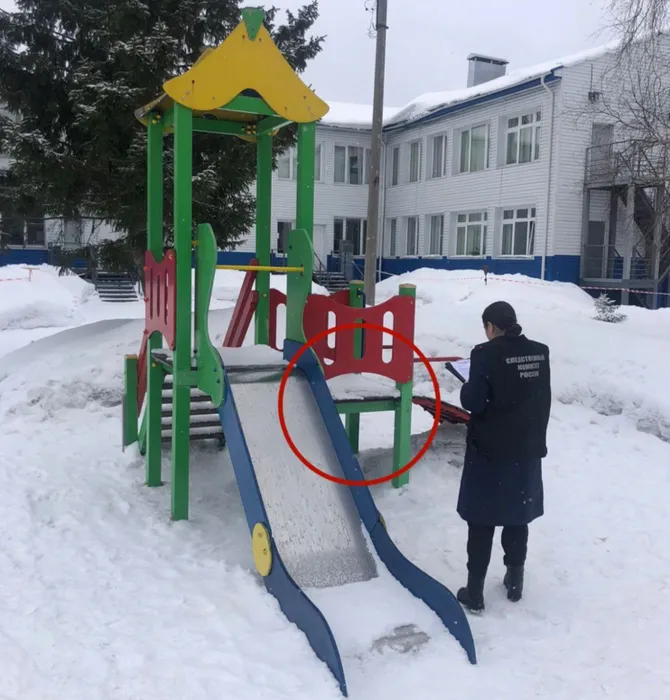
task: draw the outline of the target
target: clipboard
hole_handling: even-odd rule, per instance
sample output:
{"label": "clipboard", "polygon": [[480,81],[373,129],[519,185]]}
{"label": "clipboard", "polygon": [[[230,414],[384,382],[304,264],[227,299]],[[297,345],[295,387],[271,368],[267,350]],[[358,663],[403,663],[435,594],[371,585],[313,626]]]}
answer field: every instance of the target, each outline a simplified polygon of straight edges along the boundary
{"label": "clipboard", "polygon": [[456,377],[460,381],[466,384],[469,378],[470,362],[469,358],[445,363],[446,369]]}

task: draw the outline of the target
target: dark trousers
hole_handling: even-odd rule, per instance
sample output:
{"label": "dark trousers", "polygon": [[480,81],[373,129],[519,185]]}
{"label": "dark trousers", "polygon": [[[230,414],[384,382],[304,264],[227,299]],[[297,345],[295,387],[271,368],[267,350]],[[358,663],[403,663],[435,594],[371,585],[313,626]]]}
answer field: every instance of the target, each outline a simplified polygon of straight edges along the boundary
{"label": "dark trousers", "polygon": [[[469,524],[467,549],[468,557],[468,571],[475,575],[485,577],[490,563],[495,526]],[[502,529],[501,541],[504,552],[504,566],[524,566],[526,558],[529,528],[527,524],[522,526],[509,526]]]}

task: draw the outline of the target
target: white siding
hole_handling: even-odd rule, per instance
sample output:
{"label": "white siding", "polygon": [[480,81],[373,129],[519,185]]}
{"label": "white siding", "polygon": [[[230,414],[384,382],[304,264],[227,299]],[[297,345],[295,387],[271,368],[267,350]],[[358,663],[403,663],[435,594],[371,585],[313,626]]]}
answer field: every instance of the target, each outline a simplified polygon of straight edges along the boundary
{"label": "white siding", "polygon": [[[591,145],[592,127],[595,117],[589,108],[588,93],[590,89],[592,68],[601,70],[606,58],[582,63],[563,70],[560,102],[559,106],[557,163],[558,169],[555,192],[555,228],[552,253],[557,254],[580,255],[582,242],[584,207],[584,180],[587,148]],[[598,215],[596,210],[599,205],[609,208],[607,192],[600,196],[593,192],[590,216],[594,216],[593,220],[609,220],[602,210]]]}
{"label": "white siding", "polygon": [[[367,148],[371,147],[370,133],[318,126],[316,132],[316,143],[321,145],[321,180],[316,182],[314,190],[315,208],[314,220],[315,228],[314,250],[325,264],[327,255],[331,253],[334,237],[334,221],[335,217],[367,218],[367,205],[368,189],[367,185],[354,185],[334,183],[335,155],[335,146],[357,146]],[[277,221],[295,221],[296,203],[296,181],[279,179],[277,170],[274,170],[272,180],[272,249],[277,250]],[[244,242],[235,250],[244,251],[253,251],[255,247],[255,230],[252,230]]]}
{"label": "white siding", "polygon": [[[577,255],[581,252],[583,230],[584,182],[587,150],[592,142],[593,123],[611,124],[615,125],[614,142],[626,138],[611,115],[619,113],[625,120],[624,110],[627,103],[634,102],[632,91],[633,87],[639,96],[649,89],[657,100],[662,85],[654,80],[664,81],[670,88],[670,78],[663,69],[667,62],[659,52],[656,72],[646,85],[642,76],[650,56],[636,56],[640,69],[628,72],[625,66],[620,70],[615,68],[616,55],[609,54],[565,68],[562,72],[558,146],[558,170],[555,219],[556,223],[553,253]],[[609,195],[606,205],[602,204],[601,195],[595,192],[591,192],[591,217],[597,202],[606,207],[608,214],[605,219],[597,218],[591,220],[607,220],[609,225]],[[594,102],[589,101],[589,91],[599,92],[602,98]],[[670,51],[670,39],[665,47],[659,45],[659,50]]]}
{"label": "white siding", "polygon": [[[486,250],[488,255],[499,256],[500,250],[501,212],[503,207],[527,207],[536,209],[535,255],[540,255],[544,245],[549,153],[549,120],[551,101],[550,94],[542,87],[448,115],[432,123],[387,135],[387,159],[390,163],[390,149],[400,144],[401,156],[399,184],[395,187],[387,186],[385,219],[420,216],[419,255],[425,255],[428,250],[429,233],[427,229],[427,215],[445,214],[444,254],[455,255],[455,215],[459,212],[486,210],[488,217],[488,235]],[[539,160],[519,165],[505,165],[505,119],[519,113],[542,111],[542,125]],[[459,131],[484,122],[489,125],[489,167],[484,171],[458,174]],[[430,164],[429,149],[432,137],[439,134],[447,134],[446,175],[435,179],[425,179]],[[409,143],[418,138],[422,141],[421,180],[417,183],[408,183]],[[398,230],[399,250],[404,250],[405,223]],[[387,242],[385,253],[389,251]]]}

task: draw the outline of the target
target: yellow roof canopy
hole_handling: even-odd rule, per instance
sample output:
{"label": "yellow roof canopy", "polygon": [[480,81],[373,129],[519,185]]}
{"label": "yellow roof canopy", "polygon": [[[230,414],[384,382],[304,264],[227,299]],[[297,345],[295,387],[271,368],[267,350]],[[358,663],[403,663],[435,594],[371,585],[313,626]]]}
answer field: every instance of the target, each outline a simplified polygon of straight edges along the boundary
{"label": "yellow roof canopy", "polygon": [[218,47],[206,50],[187,72],[164,83],[165,94],[136,111],[137,118],[145,124],[150,111],[168,112],[176,102],[191,109],[195,116],[208,116],[215,119],[254,123],[273,115],[268,113],[258,114],[256,109],[245,110],[244,105],[225,108],[236,98],[246,93],[257,94],[275,115],[296,123],[309,123],[318,121],[329,111],[329,107],[305,84],[290,66],[273,41],[271,36],[263,24],[263,13],[261,9],[249,8],[243,10],[243,20]]}

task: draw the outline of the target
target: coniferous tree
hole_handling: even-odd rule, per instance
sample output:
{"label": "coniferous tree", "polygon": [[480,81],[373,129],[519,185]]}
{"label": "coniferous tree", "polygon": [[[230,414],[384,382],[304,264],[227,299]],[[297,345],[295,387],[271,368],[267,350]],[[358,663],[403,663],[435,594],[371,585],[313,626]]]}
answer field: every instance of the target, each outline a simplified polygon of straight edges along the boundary
{"label": "coniferous tree", "polygon": [[606,293],[601,293],[597,299],[594,302],[596,313],[595,320],[611,323],[618,323],[627,319],[626,315],[620,311],[620,306],[614,300],[610,299]]}
{"label": "coniferous tree", "polygon": [[[120,241],[103,244],[94,254],[115,269],[129,269],[142,259],[146,238],[146,130],[134,116],[135,110],[161,94],[164,81],[190,68],[207,46],[217,46],[241,20],[241,1],[235,0],[17,0],[17,12],[0,14],[0,103],[19,119],[0,114],[0,149],[13,159],[10,175],[12,186],[0,189],[0,203],[26,215],[38,208],[58,217],[92,222],[95,227],[105,222],[125,235]],[[253,223],[255,201],[250,189],[255,177],[255,147],[237,138],[198,134],[193,149],[193,221],[212,223],[220,248],[233,248]],[[278,24],[276,8],[266,10],[265,24],[290,65],[301,74],[321,49],[323,37],[307,36],[318,16],[317,0],[313,0],[294,14],[287,11],[285,24]],[[171,243],[172,191],[165,186],[165,243]],[[295,129],[284,129],[275,139],[275,157],[295,141]],[[165,138],[165,172],[167,185],[172,175],[172,137]]]}

